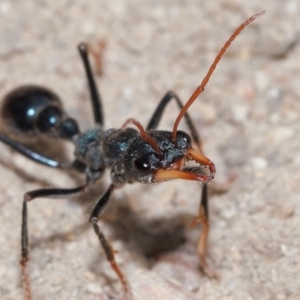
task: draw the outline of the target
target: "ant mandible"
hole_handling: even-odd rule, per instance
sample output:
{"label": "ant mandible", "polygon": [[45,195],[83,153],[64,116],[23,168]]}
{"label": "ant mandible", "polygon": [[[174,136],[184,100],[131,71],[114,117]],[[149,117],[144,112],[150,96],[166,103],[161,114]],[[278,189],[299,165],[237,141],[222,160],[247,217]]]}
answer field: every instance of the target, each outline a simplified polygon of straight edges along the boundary
{"label": "ant mandible", "polygon": [[[114,189],[119,188],[128,183],[138,182],[147,184],[161,182],[174,179],[183,179],[203,182],[203,186],[198,215],[192,224],[201,222],[203,227],[197,250],[200,261],[201,267],[208,276],[214,277],[215,273],[211,271],[206,262],[206,252],[209,229],[208,206],[207,183],[213,179],[215,174],[215,165],[203,153],[200,138],[191,119],[187,113],[188,109],[196,99],[203,91],[219,61],[236,36],[250,23],[265,12],[261,11],[246,20],[235,31],[219,52],[201,84],[195,91],[184,106],[177,95],[170,91],[162,99],[145,130],[137,120],[129,118],[120,129],[103,130],[104,120],[101,99],[92,73],[88,55],[88,46],[83,43],[77,47],[83,62],[88,82],[95,123],[94,127],[84,132],[80,132],[77,122],[64,112],[60,99],[56,94],[46,88],[34,85],[21,86],[7,94],[3,101],[1,115],[5,128],[14,134],[12,138],[0,132],[0,140],[21,154],[34,161],[49,167],[75,170],[86,175],[86,180],[84,184],[75,188],[67,189],[54,188],[48,189],[39,189],[25,193],[23,200],[21,235],[21,255],[22,283],[26,300],[32,299],[29,276],[27,272],[27,263],[29,258],[28,243],[28,221],[27,202],[37,198],[59,198],[83,192],[103,175],[105,168],[111,168],[111,184],[107,190],[96,203],[92,210],[89,220],[104,250],[106,257],[122,284],[126,295],[131,295],[130,288],[124,275],[115,260],[115,252],[103,233],[98,223],[99,216],[108,202]],[[63,139],[73,143],[75,147],[75,159],[73,163],[69,164],[54,160],[31,149],[18,141],[18,137],[46,137]],[[173,98],[181,110],[174,124],[173,131],[161,131],[157,130],[162,115],[167,105]],[[183,116],[190,131],[191,137],[186,133],[176,130]],[[197,165],[189,168],[186,163],[192,159]],[[131,124],[136,126],[138,130],[126,126]],[[198,149],[192,148],[192,139]]]}

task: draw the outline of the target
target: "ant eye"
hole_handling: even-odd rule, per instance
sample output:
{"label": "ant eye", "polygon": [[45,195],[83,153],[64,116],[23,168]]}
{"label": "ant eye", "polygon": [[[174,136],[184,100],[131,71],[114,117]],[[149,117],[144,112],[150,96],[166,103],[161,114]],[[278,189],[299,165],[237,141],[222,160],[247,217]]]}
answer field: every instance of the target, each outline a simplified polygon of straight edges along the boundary
{"label": "ant eye", "polygon": [[134,160],[134,166],[137,172],[141,174],[142,175],[148,175],[150,173],[151,167],[150,163],[144,158],[138,158]]}
{"label": "ant eye", "polygon": [[191,144],[191,139],[185,132],[181,131],[177,131],[177,146],[182,149],[188,148]]}

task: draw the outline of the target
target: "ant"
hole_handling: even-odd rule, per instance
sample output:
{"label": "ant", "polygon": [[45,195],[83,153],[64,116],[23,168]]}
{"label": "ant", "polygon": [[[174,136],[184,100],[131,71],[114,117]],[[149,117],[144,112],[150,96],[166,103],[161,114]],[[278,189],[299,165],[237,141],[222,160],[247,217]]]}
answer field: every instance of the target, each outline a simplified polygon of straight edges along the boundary
{"label": "ant", "polygon": [[[101,98],[99,94],[91,68],[88,55],[88,46],[82,42],[78,47],[87,78],[94,117],[95,126],[84,132],[80,132],[77,122],[66,114],[58,96],[49,89],[35,85],[22,86],[13,90],[5,96],[0,114],[5,126],[13,135],[0,134],[0,140],[24,156],[38,163],[52,168],[69,169],[85,174],[85,183],[78,187],[61,189],[56,188],[35,190],[25,193],[23,200],[21,232],[21,255],[22,283],[26,300],[32,300],[32,295],[29,276],[27,270],[27,264],[29,259],[28,240],[28,202],[38,198],[60,198],[83,192],[103,175],[106,168],[111,168],[111,183],[107,190],[94,205],[89,220],[103,248],[108,261],[121,282],[125,293],[128,297],[132,297],[129,284],[115,260],[115,252],[99,226],[98,219],[108,202],[114,190],[128,183],[138,182],[146,184],[157,183],[174,179],[180,179],[200,181],[203,185],[198,215],[191,225],[202,222],[202,234],[199,239],[197,252],[199,257],[202,270],[210,277],[216,277],[215,273],[209,268],[206,262],[206,252],[209,229],[208,200],[208,184],[214,177],[216,171],[213,162],[203,155],[201,141],[187,110],[203,91],[219,61],[231,43],[246,26],[265,12],[260,11],[249,18],[238,27],[219,52],[205,77],[184,106],[175,92],[167,92],[160,102],[146,128],[133,118],[128,119],[120,129],[114,129],[104,130],[103,126],[104,122]],[[38,138],[44,136],[57,139],[63,139],[73,143],[75,147],[75,160],[70,164],[54,160],[30,148],[18,141],[23,137],[32,138]],[[173,131],[157,130],[160,120],[167,105],[173,98],[181,110],[174,124]],[[177,129],[183,117],[190,131],[190,135]],[[193,160],[195,166],[187,166],[187,162]],[[192,141],[196,145],[197,149],[193,148]],[[127,126],[134,125],[137,130]]]}

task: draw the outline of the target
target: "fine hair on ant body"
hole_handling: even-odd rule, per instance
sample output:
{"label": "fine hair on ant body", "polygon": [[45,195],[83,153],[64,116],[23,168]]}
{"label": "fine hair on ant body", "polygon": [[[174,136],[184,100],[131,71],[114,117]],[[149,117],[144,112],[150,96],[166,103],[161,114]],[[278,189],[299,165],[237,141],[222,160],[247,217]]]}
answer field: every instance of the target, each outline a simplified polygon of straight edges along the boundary
{"label": "fine hair on ant body", "polygon": [[[25,299],[32,300],[32,294],[30,280],[27,270],[27,264],[29,259],[28,238],[28,202],[38,198],[62,198],[83,192],[103,175],[106,168],[111,169],[111,183],[106,191],[95,204],[90,215],[89,220],[104,250],[107,259],[122,284],[127,299],[133,299],[130,286],[115,259],[115,252],[99,226],[98,221],[100,215],[111,197],[114,190],[128,183],[156,183],[176,179],[200,181],[203,185],[198,215],[192,223],[193,226],[200,221],[202,225],[202,233],[200,237],[197,250],[202,270],[210,277],[216,277],[215,273],[209,268],[206,262],[206,254],[209,225],[207,184],[213,179],[216,171],[214,163],[203,154],[201,142],[195,127],[187,111],[192,104],[203,91],[219,61],[231,43],[246,26],[265,12],[260,11],[249,18],[238,27],[219,52],[205,77],[184,106],[177,95],[171,91],[166,93],[155,110],[148,124],[145,129],[137,120],[131,118],[125,121],[121,129],[104,130],[104,123],[102,103],[89,62],[87,44],[81,43],[78,47],[87,77],[95,124],[91,129],[81,133],[76,121],[67,115],[58,96],[49,89],[35,85],[22,86],[13,90],[5,96],[0,114],[7,133],[0,133],[0,140],[24,156],[38,163],[52,168],[69,169],[85,174],[86,179],[83,185],[73,188],[63,188],[39,189],[25,193],[23,200],[21,231],[21,258],[22,282]],[[22,137],[33,138],[38,138],[44,136],[57,139],[63,139],[73,143],[75,148],[75,160],[69,164],[52,159],[28,147],[19,141]],[[172,131],[156,130],[167,105],[173,98],[180,109]],[[183,117],[190,131],[190,135],[177,129]],[[194,166],[187,166],[188,161],[194,161]],[[137,130],[127,126],[134,125]]]}

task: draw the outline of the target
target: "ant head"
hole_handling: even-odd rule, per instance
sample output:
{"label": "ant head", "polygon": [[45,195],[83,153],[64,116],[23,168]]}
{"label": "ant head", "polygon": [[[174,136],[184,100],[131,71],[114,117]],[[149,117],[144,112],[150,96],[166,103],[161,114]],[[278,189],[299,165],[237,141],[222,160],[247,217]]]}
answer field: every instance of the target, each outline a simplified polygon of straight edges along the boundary
{"label": "ant head", "polygon": [[[154,147],[141,136],[139,136],[131,142],[124,157],[124,166],[129,182],[154,183],[175,179],[179,179],[194,180],[204,182],[208,182],[214,177],[215,169],[213,163],[199,152],[192,148],[190,136],[186,133],[181,131],[177,131],[177,141],[175,144],[172,140],[172,133],[168,131],[154,131],[147,134],[155,142],[157,147]],[[196,166],[187,167],[187,162],[191,160],[196,161]],[[207,169],[209,169],[209,174],[207,174]],[[156,148],[160,149],[158,152]]]}

